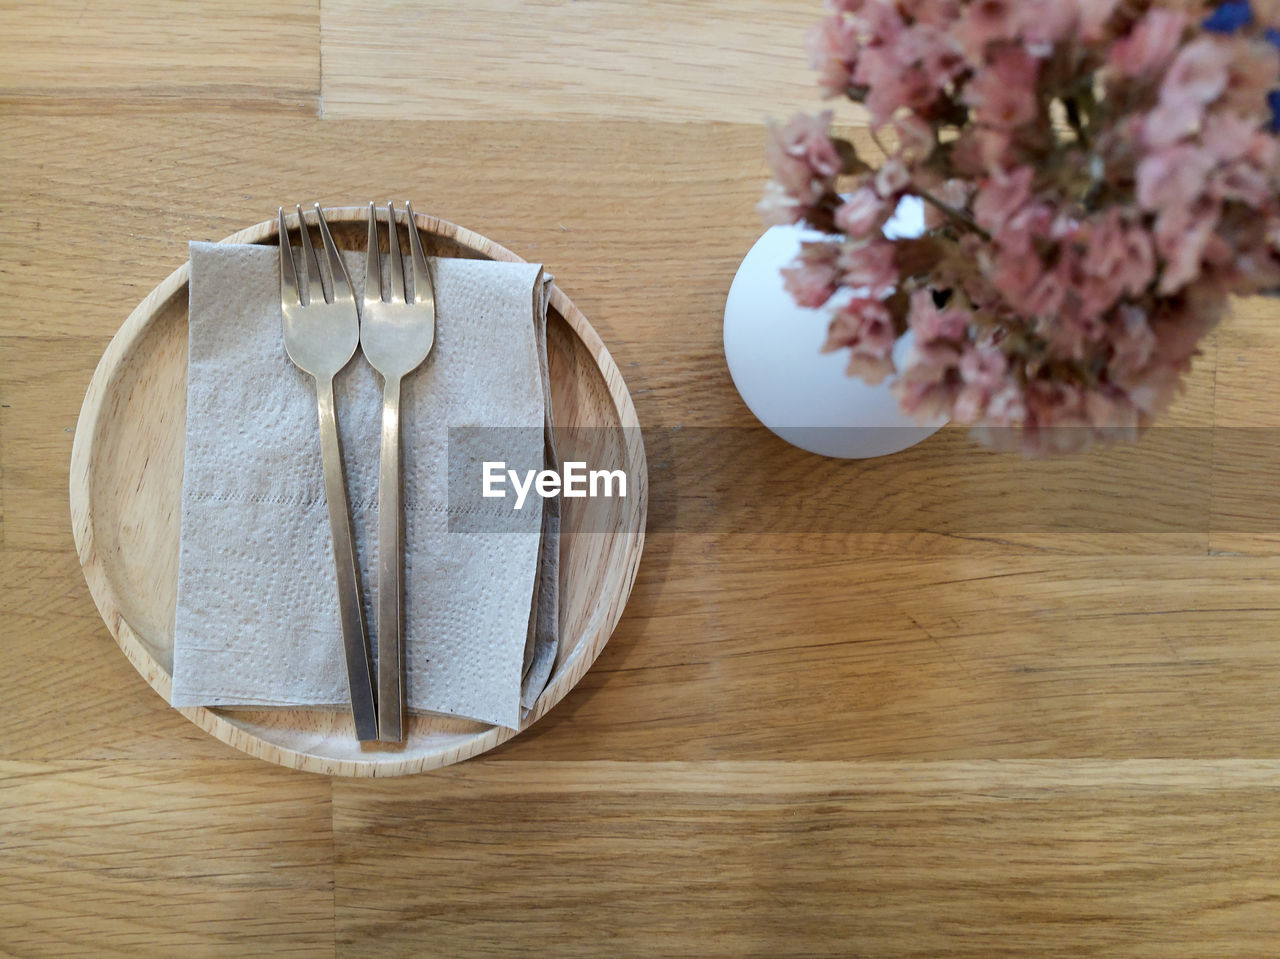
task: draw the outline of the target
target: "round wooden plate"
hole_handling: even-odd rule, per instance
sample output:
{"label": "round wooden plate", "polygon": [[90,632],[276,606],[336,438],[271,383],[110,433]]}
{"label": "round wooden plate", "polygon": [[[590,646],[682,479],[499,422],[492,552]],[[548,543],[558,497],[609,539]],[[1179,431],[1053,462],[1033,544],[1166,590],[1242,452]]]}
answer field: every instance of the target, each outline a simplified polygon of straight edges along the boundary
{"label": "round wooden plate", "polygon": [[[74,537],[89,589],[111,633],[134,666],[165,700],[170,701],[185,423],[189,262],[173,273],[140,303],[108,346],[89,386],[76,429],[71,464],[70,493]],[[558,427],[615,427],[567,431],[568,443],[617,444],[607,455],[630,464],[636,490],[625,498],[563,500],[561,546],[561,653],[550,682],[523,724],[525,729],[564,697],[589,668],[611,635],[631,591],[642,550],[647,506],[647,471],[635,410],[617,366],[587,320],[557,286],[550,300],[548,342],[553,406]],[[326,774],[362,777],[404,775],[450,764],[489,750],[517,733],[481,723],[412,715],[403,746],[357,743],[350,715],[330,710],[194,708],[180,710],[194,723],[235,748],[280,765]],[[417,226],[428,254],[517,261],[521,258],[485,237],[432,217],[417,215]],[[339,247],[363,250],[367,219],[365,208],[343,208],[325,211]],[[276,243],[277,228],[274,219],[235,233],[223,243]],[[593,460],[593,449],[560,449],[561,458]]]}

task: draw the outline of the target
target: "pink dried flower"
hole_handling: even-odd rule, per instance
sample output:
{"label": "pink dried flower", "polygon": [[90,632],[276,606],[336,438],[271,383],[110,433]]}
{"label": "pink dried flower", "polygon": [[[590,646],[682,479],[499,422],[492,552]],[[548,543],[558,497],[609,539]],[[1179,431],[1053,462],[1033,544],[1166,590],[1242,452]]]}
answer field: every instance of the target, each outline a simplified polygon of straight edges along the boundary
{"label": "pink dried flower", "polygon": [[1280,51],[1269,42],[1260,41],[1236,46],[1229,61],[1227,85],[1221,100],[1222,105],[1233,110],[1246,112],[1255,110],[1266,101],[1267,94],[1280,84]]}
{"label": "pink dried flower", "polygon": [[1023,425],[1027,418],[1024,394],[1017,383],[1006,381],[1006,385],[988,400],[983,421],[990,426],[1002,430]]}
{"label": "pink dried flower", "polygon": [[1007,386],[1005,375],[1007,366],[1006,359],[999,349],[990,344],[972,344],[966,347],[960,358],[959,369],[962,384],[957,395],[953,412],[954,418],[963,423],[972,424],[979,422],[992,399]]}
{"label": "pink dried flower", "polygon": [[929,344],[939,340],[954,341],[962,341],[967,335],[972,314],[964,310],[955,308],[940,310],[935,303],[933,293],[928,290],[919,290],[912,294],[908,316],[908,322],[915,336],[916,342],[922,344]]}
{"label": "pink dried flower", "polygon": [[1087,42],[1098,42],[1105,38],[1105,29],[1117,6],[1119,0],[1075,0],[1080,10],[1080,37]]}
{"label": "pink dried flower", "polygon": [[1206,36],[1183,48],[1166,74],[1160,92],[1162,102],[1177,102],[1188,101],[1204,105],[1214,102],[1226,89],[1229,78],[1229,69],[1233,51],[1232,46]]}
{"label": "pink dried flower", "polygon": [[1021,307],[1026,314],[1033,318],[1056,319],[1067,294],[1068,286],[1058,271],[1043,272],[1028,293]]}
{"label": "pink dried flower", "polygon": [[884,162],[876,174],[874,181],[877,194],[887,200],[896,198],[910,186],[910,173],[904,162],[899,157],[893,157]]}
{"label": "pink dried flower", "polygon": [[964,69],[964,62],[949,31],[940,27],[939,23],[916,19],[908,29],[903,23],[894,4],[876,4],[866,6],[854,21],[864,38],[851,74],[852,83],[868,88],[865,104],[876,127],[885,124],[901,110],[925,111],[944,93],[947,86]]}
{"label": "pink dried flower", "polygon": [[[968,180],[953,178],[943,182],[934,189],[933,194],[938,201],[953,210],[964,211],[968,205],[974,187]],[[950,215],[933,204],[926,204],[924,209],[926,229],[931,231],[938,229],[949,221]]]}
{"label": "pink dried flower", "polygon": [[846,375],[857,378],[872,386],[878,386],[889,376],[895,372],[895,366],[891,357],[865,354],[856,348],[851,348],[846,369]]}
{"label": "pink dried flower", "polygon": [[1006,46],[996,49],[986,69],[982,70],[965,87],[963,101],[975,110],[975,123],[1001,129],[1010,129],[1033,121],[1039,115],[1035,92],[1039,63],[1022,47]]}
{"label": "pink dried flower", "polygon": [[903,63],[898,50],[889,46],[865,49],[860,59],[853,78],[855,82],[870,87],[865,103],[875,126],[883,125],[897,112],[904,109],[925,109],[935,98],[939,89],[930,76],[919,66],[910,66]]}
{"label": "pink dried flower", "polygon": [[1025,313],[1029,312],[1027,299],[1032,290],[1045,275],[1045,265],[1028,242],[1024,245],[1010,244],[1002,247],[996,252],[993,267],[990,272],[990,282],[1011,305]]}
{"label": "pink dried flower", "polygon": [[959,354],[955,347],[941,343],[923,345],[915,343],[909,353],[905,365],[891,387],[905,412],[923,421],[950,415],[959,389]]}
{"label": "pink dried flower", "polygon": [[1049,233],[1053,217],[1051,209],[1042,204],[1032,204],[1025,207],[1009,220],[995,238],[993,245],[994,258],[989,274],[991,284],[1009,304],[1025,314],[1032,315],[1034,304],[1029,300],[1033,290],[1049,270],[1037,249],[1037,242],[1042,244]]}
{"label": "pink dried flower", "polygon": [[868,89],[868,93],[864,103],[871,115],[872,123],[877,126],[882,125],[898,109],[906,106],[910,96],[905,77],[890,48],[880,46],[863,48],[852,78],[854,83]]}
{"label": "pink dried flower", "polygon": [[1184,208],[1171,209],[1158,219],[1156,233],[1156,246],[1165,262],[1159,285],[1159,292],[1164,295],[1170,295],[1179,291],[1199,274],[1202,260],[1210,242],[1219,215],[1216,205],[1206,200],[1193,210]]}
{"label": "pink dried flower", "polygon": [[1189,99],[1171,101],[1162,101],[1142,119],[1142,133],[1145,144],[1151,149],[1159,149],[1170,146],[1187,137],[1194,135],[1200,128],[1204,114],[1204,106],[1197,101]]}
{"label": "pink dried flower", "polygon": [[1122,385],[1131,384],[1138,373],[1147,366],[1155,350],[1156,339],[1142,310],[1132,305],[1126,304],[1119,309],[1113,328],[1113,354],[1110,366],[1112,378]]}
{"label": "pink dried flower", "polygon": [[875,238],[845,244],[837,260],[843,284],[855,290],[861,291],[863,296],[878,300],[887,296],[895,289],[898,279],[895,261],[895,245],[887,240]]}
{"label": "pink dried flower", "polygon": [[1262,133],[1257,120],[1229,111],[1217,111],[1207,117],[1204,124],[1204,142],[1206,150],[1217,162],[1228,162],[1243,159],[1261,143],[1274,148],[1275,139]]}
{"label": "pink dried flower", "polygon": [[809,54],[811,67],[820,70],[820,85],[824,96],[828,98],[843,95],[850,86],[857,61],[860,44],[854,23],[843,16],[836,15],[825,19],[814,25],[806,36],[806,48]]}
{"label": "pink dried flower", "polygon": [[878,386],[890,375],[896,371],[891,357],[863,353],[857,348],[851,348],[849,360],[846,370],[847,375],[857,377],[872,386]]}
{"label": "pink dried flower", "polygon": [[1109,62],[1125,76],[1134,77],[1157,73],[1168,65],[1186,28],[1187,20],[1185,13],[1181,10],[1154,8],[1147,13],[1129,35],[1116,42],[1108,51]]}
{"label": "pink dried flower", "polygon": [[[1025,395],[1028,424],[1039,429],[1055,428],[1061,432],[1067,428],[1088,426],[1089,422],[1084,413],[1083,393],[1076,384],[1071,383],[1039,380],[1029,385]],[[1058,442],[1066,441],[1066,435],[1064,431]],[[1067,451],[1073,447],[1059,447],[1059,451]]]}
{"label": "pink dried flower", "polygon": [[867,0],[857,10],[857,22],[868,37],[867,47],[891,46],[907,28],[901,17],[897,4],[889,0]]}
{"label": "pink dried flower", "polygon": [[894,342],[892,317],[882,301],[868,298],[855,298],[840,307],[835,313],[829,326],[827,339],[822,348],[824,353],[860,345],[867,349],[878,349],[887,352],[891,350]]}
{"label": "pink dried flower", "polygon": [[815,202],[830,190],[835,177],[842,168],[842,161],[829,135],[833,112],[825,111],[816,117],[798,113],[784,126],[771,125],[766,154],[776,181],[786,192],[802,204]]}
{"label": "pink dried flower", "polygon": [[1155,356],[1159,363],[1182,371],[1189,367],[1190,361],[1199,353],[1199,343],[1204,334],[1215,325],[1224,306],[1221,298],[1203,303],[1200,297],[1192,294],[1162,303],[1149,319],[1152,331],[1156,338]]}
{"label": "pink dried flower", "polygon": [[1133,442],[1138,438],[1140,425],[1139,413],[1133,406],[1128,397],[1117,391],[1108,389],[1101,389],[1084,392],[1083,403],[1089,430],[1094,436],[1112,442]]}
{"label": "pink dried flower", "polygon": [[900,5],[916,22],[935,25],[941,28],[948,28],[958,20],[965,4],[965,0],[900,0]]}
{"label": "pink dried flower", "polygon": [[956,30],[957,39],[969,60],[976,64],[982,62],[987,46],[993,42],[1012,39],[1016,34],[1021,24],[1018,9],[1018,0],[979,0],[966,5],[962,21]]}
{"label": "pink dried flower", "polygon": [[869,187],[860,187],[848,196],[837,209],[835,215],[835,225],[847,235],[856,238],[861,238],[877,233],[879,229],[889,217],[892,211],[891,207],[882,200],[875,190]]}
{"label": "pink dried flower", "polygon": [[766,185],[764,196],[757,205],[756,210],[765,226],[786,226],[796,224],[804,218],[805,210],[804,206],[792,196],[778,182],[772,181]]}
{"label": "pink dried flower", "polygon": [[926,22],[917,21],[912,28],[899,34],[894,44],[893,53],[896,60],[908,70],[919,74],[918,81],[922,89],[919,106],[927,106],[942,89],[965,69],[965,60],[950,28]]}
{"label": "pink dried flower", "polygon": [[1151,238],[1146,230],[1126,225],[1122,212],[1112,208],[1092,230],[1082,264],[1082,273],[1087,282],[1084,290],[1086,315],[1099,315],[1107,310],[1123,295],[1137,296],[1143,293],[1154,277],[1156,268],[1155,254]]}
{"label": "pink dried flower", "polygon": [[1039,59],[1049,56],[1056,45],[1068,39],[1077,28],[1079,17],[1078,11],[1072,3],[1061,0],[1022,0],[1018,3],[1020,35],[1028,51]]}
{"label": "pink dried flower", "polygon": [[[897,119],[892,123],[900,143],[899,155],[902,159],[913,164],[923,163],[930,157],[937,143],[934,126],[913,113]],[[909,174],[904,166],[904,171],[909,182]]]}
{"label": "pink dried flower", "polygon": [[782,270],[785,286],[797,304],[807,308],[817,308],[823,306],[838,289],[839,273],[835,265],[840,250],[836,244],[820,242],[803,244],[795,265]]}
{"label": "pink dried flower", "polygon": [[1189,144],[1182,144],[1148,155],[1139,165],[1137,172],[1137,198],[1140,205],[1148,211],[1160,212],[1170,208],[1180,208],[1190,205],[1204,190],[1209,172],[1213,167],[1213,157],[1205,148]]}
{"label": "pink dried flower", "polygon": [[1262,207],[1274,193],[1275,188],[1268,175],[1267,169],[1244,161],[1236,161],[1220,168],[1212,174],[1209,180],[1207,192],[1210,197],[1221,200],[1236,200],[1253,207]]}
{"label": "pink dried flower", "polygon": [[[1033,454],[1072,451],[1094,442],[1128,438],[1171,403],[1203,339],[1235,296],[1280,289],[1280,57],[1272,30],[1280,30],[1280,0],[1259,0],[1203,26],[1204,5],[1170,0],[827,0],[833,15],[810,34],[809,46],[825,90],[864,102],[877,138],[892,127],[898,150],[876,170],[840,182],[843,154],[829,142],[830,115],[796,119],[771,134],[769,153],[775,174],[759,209],[768,222],[808,222],[834,239],[804,252],[785,274],[795,299],[833,311],[827,349],[848,350],[850,373],[876,382],[893,372],[894,336],[910,329],[916,341],[892,386],[904,409],[921,417],[952,416],[991,443],[1014,436]],[[925,198],[924,237],[886,239],[880,232],[902,195]]]}
{"label": "pink dried flower", "polygon": [[841,349],[850,349],[849,373],[859,376],[872,385],[877,385],[894,370],[892,350],[896,338],[891,314],[880,300],[859,298],[851,301],[837,311],[830,325],[827,339],[822,352],[831,352]]}
{"label": "pink dried flower", "polygon": [[1013,163],[1012,159],[1015,137],[1011,130],[989,127],[979,127],[972,131],[971,143],[976,155],[978,171],[997,171],[1006,169]]}
{"label": "pink dried flower", "polygon": [[1029,202],[1031,193],[1030,189],[1034,174],[1033,169],[1024,166],[1008,173],[1002,171],[982,184],[974,202],[974,215],[978,224],[991,233],[998,233]]}

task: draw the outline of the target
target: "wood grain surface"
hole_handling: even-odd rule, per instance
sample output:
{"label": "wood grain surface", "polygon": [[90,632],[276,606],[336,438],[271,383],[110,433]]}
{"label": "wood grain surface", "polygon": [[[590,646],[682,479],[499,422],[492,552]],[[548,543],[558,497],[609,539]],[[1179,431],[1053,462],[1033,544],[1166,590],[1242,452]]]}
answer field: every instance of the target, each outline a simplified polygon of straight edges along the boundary
{"label": "wood grain surface", "polygon": [[767,116],[786,116],[813,103],[812,82],[802,51],[803,38],[816,13],[812,0],[738,0],[730,15],[716,0],[652,0],[639,4],[621,0],[536,0],[520,4],[517,16],[507,0],[479,0],[451,5],[399,0],[374,5],[362,0],[336,0],[321,5],[322,116],[334,118],[367,117],[450,119],[616,119],[738,122],[758,125]]}
{"label": "wood grain surface", "polygon": [[[965,956],[1272,957],[1280,945],[1280,501],[1280,328],[1274,303],[1248,300],[1210,341],[1169,424],[1138,447],[1039,465],[985,452],[950,428],[903,456],[872,463],[826,462],[788,448],[755,423],[733,390],[721,353],[720,316],[735,266],[761,230],[753,210],[765,176],[762,118],[821,104],[807,92],[801,35],[819,0],[688,3],[400,4],[355,0],[253,5],[81,1],[0,7],[0,602],[6,657],[0,700],[0,956]],[[135,304],[185,259],[188,239],[218,239],[292,201],[347,204],[395,196],[547,265],[602,337],[632,391],[650,460],[650,529],[633,596],[613,639],[576,689],[525,735],[478,760],[400,781],[353,782],[279,769],[223,746],[163,703],[119,652],[90,597],[72,545],[67,479],[76,418],[97,359]]]}

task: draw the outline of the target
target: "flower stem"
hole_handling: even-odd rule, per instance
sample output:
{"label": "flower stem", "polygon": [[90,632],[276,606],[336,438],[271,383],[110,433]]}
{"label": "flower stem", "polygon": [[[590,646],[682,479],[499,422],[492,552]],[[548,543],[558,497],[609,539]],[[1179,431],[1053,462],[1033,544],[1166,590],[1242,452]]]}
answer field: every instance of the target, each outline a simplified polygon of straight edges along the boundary
{"label": "flower stem", "polygon": [[[910,191],[924,201],[930,204],[960,225],[979,235],[984,240],[989,242],[993,239],[990,234],[980,226],[967,214],[947,204],[924,190],[919,189],[913,181],[910,185]],[[874,128],[870,128],[869,132],[874,142],[886,158],[891,155]]]}
{"label": "flower stem", "polygon": [[977,224],[972,218],[962,211],[957,210],[923,190],[915,189],[913,184],[913,192],[922,199],[978,235],[985,241],[990,242],[993,238],[988,232]]}

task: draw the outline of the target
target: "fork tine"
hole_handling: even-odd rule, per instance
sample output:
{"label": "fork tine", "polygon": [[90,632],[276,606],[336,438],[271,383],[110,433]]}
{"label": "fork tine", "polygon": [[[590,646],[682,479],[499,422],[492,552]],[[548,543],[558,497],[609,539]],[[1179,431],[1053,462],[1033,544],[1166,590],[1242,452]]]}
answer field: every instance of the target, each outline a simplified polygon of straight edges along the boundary
{"label": "fork tine", "polygon": [[325,303],[323,282],[318,263],[304,216],[300,205],[295,205],[298,218],[302,242],[304,269],[306,273],[308,282],[307,291],[307,305],[318,300]]}
{"label": "fork tine", "polygon": [[378,245],[377,216],[375,204],[371,201],[369,205],[368,234],[366,260],[365,300],[376,300],[381,299],[381,269]]}
{"label": "fork tine", "polygon": [[421,304],[434,301],[434,292],[431,278],[424,254],[414,212],[410,202],[406,200],[414,284],[414,304]]}
{"label": "fork tine", "polygon": [[278,221],[281,303],[286,306],[301,305],[295,264],[288,236],[288,231],[282,205],[278,210]]}
{"label": "fork tine", "polygon": [[390,303],[405,303],[406,295],[401,247],[393,203],[389,201],[387,205],[389,224],[389,243],[391,290]]}
{"label": "fork tine", "polygon": [[352,302],[354,298],[352,285],[344,263],[334,241],[320,205],[316,203],[315,208],[323,241],[328,257],[330,267],[332,296],[331,302]]}

